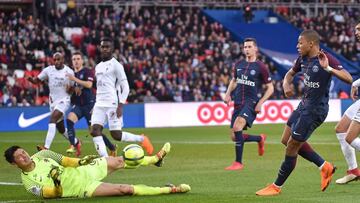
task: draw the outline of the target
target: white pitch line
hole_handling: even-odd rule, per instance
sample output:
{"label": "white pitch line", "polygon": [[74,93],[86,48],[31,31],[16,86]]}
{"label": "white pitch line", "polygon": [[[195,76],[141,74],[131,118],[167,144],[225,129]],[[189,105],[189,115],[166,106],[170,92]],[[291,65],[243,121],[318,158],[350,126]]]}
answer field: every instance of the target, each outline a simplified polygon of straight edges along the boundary
{"label": "white pitch line", "polygon": [[44,202],[40,200],[31,200],[27,199],[29,200],[14,200],[4,201],[0,201],[0,203],[10,203],[25,202]]}
{"label": "white pitch line", "polygon": [[[46,200],[42,199],[38,198],[40,199],[36,199],[30,200],[32,199],[22,200],[14,200],[4,201],[0,201],[0,203],[11,203],[26,202],[43,202]],[[84,199],[82,198],[57,198],[59,199],[54,199],[54,201],[62,201],[71,200]]]}
{"label": "white pitch line", "polygon": [[[233,144],[233,142],[229,141],[170,141],[171,144],[215,144],[213,145],[222,144]],[[38,140],[40,141],[34,140],[0,140],[0,143],[16,143],[14,144],[21,143],[41,143],[44,141],[42,140]],[[339,142],[312,142],[309,144],[316,145],[339,145]],[[266,141],[266,144],[281,144],[280,142],[270,141]],[[65,140],[63,141],[55,141],[52,143],[69,143],[69,142]],[[160,141],[152,141],[152,143],[161,144],[165,143],[164,142]],[[93,143],[92,141],[82,140],[82,143]],[[254,142],[249,142],[252,143],[256,143]]]}
{"label": "white pitch line", "polygon": [[0,185],[24,185],[22,183],[8,182],[0,182]]}
{"label": "white pitch line", "polygon": [[[170,141],[172,145],[173,144],[216,144],[233,144],[233,142],[229,141]],[[0,140],[0,143],[39,143],[43,141],[43,140],[39,141],[29,140]],[[337,142],[313,142],[310,144],[327,145],[339,145],[339,143]],[[280,142],[270,141],[266,141],[266,144],[281,144]],[[55,141],[52,143],[68,143],[68,141]],[[157,141],[152,141],[152,143],[161,144],[165,142]],[[91,141],[82,141],[82,143],[94,143]]]}

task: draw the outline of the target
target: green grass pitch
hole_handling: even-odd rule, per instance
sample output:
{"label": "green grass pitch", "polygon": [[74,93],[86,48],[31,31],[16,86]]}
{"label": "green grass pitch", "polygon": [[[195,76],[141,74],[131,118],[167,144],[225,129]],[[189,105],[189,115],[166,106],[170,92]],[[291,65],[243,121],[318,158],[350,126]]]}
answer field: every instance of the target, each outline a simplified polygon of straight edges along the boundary
{"label": "green grass pitch", "polygon": [[[166,195],[158,196],[114,197],[83,199],[62,199],[61,202],[153,202],[257,202],[305,202],[359,202],[360,182],[353,182],[346,185],[336,185],[335,180],[346,174],[346,164],[334,132],[335,123],[326,123],[314,132],[310,140],[313,147],[327,160],[335,164],[338,169],[329,188],[324,192],[320,192],[320,177],[318,168],[313,164],[306,161],[299,157],[296,168],[286,183],[280,196],[272,197],[256,197],[255,192],[275,180],[280,165],[284,156],[284,146],[279,143],[284,124],[256,125],[247,132],[251,134],[264,133],[268,134],[265,155],[260,158],[257,154],[257,145],[253,143],[246,143],[244,151],[244,169],[240,171],[225,171],[224,167],[228,166],[234,159],[234,146],[229,137],[229,126],[203,127],[169,128],[130,129],[124,130],[136,133],[144,133],[150,136],[156,150],[160,149],[163,143],[168,141],[172,143],[172,150],[162,168],[152,166],[140,168],[136,170],[121,170],[107,177],[104,181],[115,183],[144,184],[155,186],[161,186],[168,183],[180,184],[184,183],[191,184],[192,192],[185,194]],[[42,144],[47,132],[22,132],[0,133],[0,146],[1,154],[9,146],[14,144],[22,146],[31,153],[35,153],[35,145]],[[27,193],[21,185],[14,186],[0,185],[0,202],[42,202],[44,201]],[[20,182],[20,171],[0,158],[0,182]],[[91,137],[85,137],[87,131],[78,131],[77,134],[83,142],[83,154],[96,154]],[[64,154],[68,144],[61,135],[57,135],[51,149]],[[117,142],[121,149],[126,144]],[[45,200],[47,201],[60,201],[59,200]]]}

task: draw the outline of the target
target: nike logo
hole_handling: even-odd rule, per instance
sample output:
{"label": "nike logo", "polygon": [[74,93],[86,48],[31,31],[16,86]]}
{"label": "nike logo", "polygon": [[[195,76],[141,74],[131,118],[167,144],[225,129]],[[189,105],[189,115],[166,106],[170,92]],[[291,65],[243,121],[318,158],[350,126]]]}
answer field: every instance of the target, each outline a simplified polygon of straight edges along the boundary
{"label": "nike logo", "polygon": [[296,135],[300,135],[302,134],[296,133],[294,130],[293,134]]}
{"label": "nike logo", "polygon": [[245,112],[243,115],[247,117],[248,117],[248,116]]}
{"label": "nike logo", "polygon": [[22,128],[25,128],[34,124],[47,117],[52,113],[50,112],[46,113],[30,118],[24,118],[24,113],[23,111],[19,117],[18,121],[18,125]]}

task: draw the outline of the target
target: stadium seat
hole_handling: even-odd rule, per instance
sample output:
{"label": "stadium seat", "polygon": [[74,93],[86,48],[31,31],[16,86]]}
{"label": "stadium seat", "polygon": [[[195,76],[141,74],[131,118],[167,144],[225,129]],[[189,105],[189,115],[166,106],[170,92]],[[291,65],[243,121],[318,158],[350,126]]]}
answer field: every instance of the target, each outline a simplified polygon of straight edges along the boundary
{"label": "stadium seat", "polygon": [[88,44],[86,48],[87,52],[87,55],[91,58],[95,58],[96,54],[96,46],[92,44]]}
{"label": "stadium seat", "polygon": [[81,44],[83,40],[83,35],[79,34],[72,34],[71,37],[72,44],[75,48],[79,49],[81,46]]}

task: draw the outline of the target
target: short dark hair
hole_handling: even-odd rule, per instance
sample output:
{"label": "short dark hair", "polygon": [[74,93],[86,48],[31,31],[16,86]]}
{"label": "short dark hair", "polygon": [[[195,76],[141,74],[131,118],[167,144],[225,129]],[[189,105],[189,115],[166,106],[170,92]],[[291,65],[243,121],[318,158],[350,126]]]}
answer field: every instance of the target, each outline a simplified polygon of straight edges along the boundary
{"label": "short dark hair", "polygon": [[104,38],[101,38],[100,42],[106,42],[104,41],[109,42],[110,42],[112,45],[113,41],[111,38],[107,37],[102,37]]}
{"label": "short dark hair", "polygon": [[14,145],[16,146],[13,146],[9,147],[6,151],[5,149],[4,156],[9,163],[14,163],[14,156],[13,156],[16,150],[18,150],[20,147],[21,149],[21,147]]}
{"label": "short dark hair", "polygon": [[257,46],[257,42],[255,38],[246,38],[244,39],[244,43],[247,42],[253,42],[255,46]]}
{"label": "short dark hair", "polygon": [[72,56],[76,55],[80,55],[81,57],[82,58],[83,58],[83,54],[79,51],[76,51],[72,53]]}
{"label": "short dark hair", "polygon": [[299,35],[305,37],[307,41],[312,41],[317,45],[321,44],[320,43],[320,37],[318,33],[314,30],[305,30]]}

